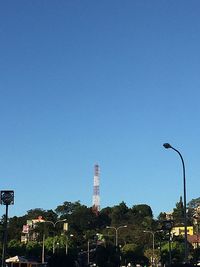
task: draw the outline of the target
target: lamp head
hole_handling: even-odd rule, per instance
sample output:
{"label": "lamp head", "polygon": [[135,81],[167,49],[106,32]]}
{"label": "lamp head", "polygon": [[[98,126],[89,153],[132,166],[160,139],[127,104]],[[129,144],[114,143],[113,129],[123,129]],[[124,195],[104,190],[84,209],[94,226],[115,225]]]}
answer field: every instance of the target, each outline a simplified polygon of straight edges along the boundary
{"label": "lamp head", "polygon": [[167,149],[172,148],[170,144],[168,143],[164,143],[163,146]]}
{"label": "lamp head", "polygon": [[13,205],[14,203],[14,191],[12,190],[2,190],[4,191],[0,191],[0,204],[5,205]]}

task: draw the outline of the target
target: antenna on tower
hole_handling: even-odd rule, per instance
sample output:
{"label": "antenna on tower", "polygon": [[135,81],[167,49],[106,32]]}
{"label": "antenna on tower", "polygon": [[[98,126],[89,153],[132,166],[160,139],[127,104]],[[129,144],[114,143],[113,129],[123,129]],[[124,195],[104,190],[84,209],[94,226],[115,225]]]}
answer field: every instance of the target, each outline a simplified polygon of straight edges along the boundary
{"label": "antenna on tower", "polygon": [[99,188],[100,184],[100,176],[99,178],[100,172],[99,165],[97,164],[95,164],[94,169],[94,176],[93,193],[93,210],[97,216],[98,212],[99,214],[100,208],[100,192]]}

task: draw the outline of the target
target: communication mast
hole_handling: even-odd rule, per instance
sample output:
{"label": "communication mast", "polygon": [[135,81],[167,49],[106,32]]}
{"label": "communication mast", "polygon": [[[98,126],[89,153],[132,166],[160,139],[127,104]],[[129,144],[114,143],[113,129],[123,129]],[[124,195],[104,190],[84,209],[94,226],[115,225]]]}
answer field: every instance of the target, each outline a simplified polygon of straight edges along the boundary
{"label": "communication mast", "polygon": [[94,176],[93,193],[93,210],[97,215],[100,210],[100,189],[99,191],[100,179],[99,175],[100,173],[99,166],[97,163],[94,167]]}

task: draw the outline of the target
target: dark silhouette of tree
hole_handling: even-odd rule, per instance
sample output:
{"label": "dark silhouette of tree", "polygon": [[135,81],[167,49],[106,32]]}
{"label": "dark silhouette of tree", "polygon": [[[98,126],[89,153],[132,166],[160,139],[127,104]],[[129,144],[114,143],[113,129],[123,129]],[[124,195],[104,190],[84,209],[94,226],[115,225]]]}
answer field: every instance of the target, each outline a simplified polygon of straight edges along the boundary
{"label": "dark silhouette of tree", "polygon": [[58,254],[54,254],[48,261],[48,267],[75,267],[75,262],[72,256],[68,255]]}
{"label": "dark silhouette of tree", "polygon": [[127,224],[128,214],[129,209],[126,205],[125,202],[121,202],[120,204],[113,207],[112,210],[111,214],[110,214],[112,222],[113,225],[126,224]]}
{"label": "dark silhouette of tree", "polygon": [[19,240],[21,239],[21,234],[23,225],[25,225],[27,220],[27,216],[25,216],[19,217],[15,216],[9,219],[8,230],[8,239],[10,240],[14,239]]}
{"label": "dark silhouette of tree", "polygon": [[75,210],[81,206],[80,201],[77,201],[73,203],[68,201],[66,201],[61,205],[57,206],[57,209],[56,207],[55,212],[61,217],[67,217],[67,216],[72,214]]}
{"label": "dark silhouette of tree", "polygon": [[[154,219],[151,207],[145,204],[133,205],[130,209],[124,201],[112,207],[107,207],[101,210],[97,215],[93,212],[92,207],[88,207],[80,204],[80,201],[72,202],[65,201],[62,205],[59,205],[55,210],[45,210],[38,208],[29,210],[25,216],[9,218],[8,229],[8,252],[9,256],[15,256],[15,254],[24,255],[35,257],[41,260],[42,240],[43,234],[45,234],[45,242],[46,256],[52,256],[52,251],[53,237],[55,236],[56,243],[59,243],[59,252],[65,253],[67,236],[73,235],[72,239],[68,241],[68,251],[73,251],[76,260],[81,251],[86,258],[87,263],[87,250],[89,241],[92,251],[96,249],[95,258],[99,265],[105,267],[119,266],[119,248],[115,248],[115,229],[106,229],[106,226],[112,226],[116,228],[127,224],[126,228],[120,228],[118,232],[118,244],[121,249],[124,248],[130,248],[132,243],[136,246],[133,253],[128,249],[124,253],[124,258],[134,257],[129,260],[136,261],[145,262],[144,250],[152,249],[152,238],[148,238],[143,232],[144,230],[151,231],[155,231],[161,229],[162,223]],[[37,219],[41,215],[45,220],[55,222],[59,220],[66,219],[68,224],[68,230],[65,234],[63,231],[63,224],[57,224],[55,228],[49,223],[37,223],[30,233],[33,233],[34,241],[24,245],[20,242],[23,225],[29,220]],[[72,258],[65,258],[64,254],[58,254],[53,256],[49,262],[50,266],[68,266],[72,267],[74,263]],[[184,214],[182,197],[173,210],[173,216],[177,225],[182,225]],[[155,236],[155,248],[163,247],[165,243],[168,249],[168,244],[167,231],[161,233],[160,240],[158,232]],[[174,249],[174,261],[179,261],[182,257],[182,249],[183,240],[176,239],[177,245]],[[2,239],[4,215],[1,220],[0,231]],[[192,200],[190,204],[191,210],[199,203]],[[168,259],[167,251],[163,250],[163,261]],[[158,218],[166,220],[166,215],[163,211]],[[197,257],[198,256],[194,253],[189,256]],[[162,240],[162,245],[158,242]],[[101,235],[101,239],[97,238]]]}
{"label": "dark silhouette of tree", "polygon": [[20,240],[13,239],[9,241],[8,244],[8,251],[7,249],[8,254],[10,257],[18,255],[25,255],[26,253],[26,245],[20,242]]}
{"label": "dark silhouette of tree", "polygon": [[184,207],[182,199],[182,197],[180,197],[180,201],[176,203],[176,207],[173,210],[173,218],[174,222],[176,225],[180,225],[183,224],[184,220]]}
{"label": "dark silhouette of tree", "polygon": [[151,207],[145,204],[140,204],[138,205],[134,205],[132,208],[132,210],[133,214],[139,217],[151,217],[152,219],[153,215]]}

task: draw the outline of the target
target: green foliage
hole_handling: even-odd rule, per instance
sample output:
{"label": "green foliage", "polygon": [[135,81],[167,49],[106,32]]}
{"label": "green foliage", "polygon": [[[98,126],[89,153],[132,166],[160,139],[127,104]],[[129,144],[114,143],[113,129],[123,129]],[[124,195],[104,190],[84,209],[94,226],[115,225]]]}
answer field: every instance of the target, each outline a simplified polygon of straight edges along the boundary
{"label": "green foliage", "polygon": [[45,248],[47,252],[51,254],[53,249],[53,241],[54,237],[47,237],[45,240]]}
{"label": "green foliage", "polygon": [[137,225],[137,228],[145,228],[152,229],[153,220],[153,216],[151,208],[147,205],[145,204],[141,204],[139,205],[134,205],[131,210],[132,215],[131,218],[135,225]]}
{"label": "green foliage", "polygon": [[165,212],[161,212],[158,217],[158,220],[161,221],[165,221],[166,219],[166,213]]}
{"label": "green foliage", "polygon": [[95,228],[96,215],[93,213],[92,208],[87,208],[86,206],[82,205],[78,207],[77,207],[71,215],[71,227],[75,229],[75,230],[79,232],[83,232],[86,230],[92,229]]}
{"label": "green foliage", "polygon": [[96,219],[97,219],[96,224],[96,226],[100,229],[105,229],[106,227],[107,226],[111,224],[111,215],[110,217],[111,211],[113,209],[109,208],[110,209],[106,208],[104,209],[102,209]]}
{"label": "green foliage", "polygon": [[42,248],[41,244],[36,241],[29,241],[26,246],[26,256],[29,258],[31,258],[35,256],[36,257],[40,258],[41,254]]}
{"label": "green foliage", "polygon": [[107,263],[108,259],[108,253],[107,249],[103,246],[98,246],[96,250],[96,259],[95,259],[98,266],[101,267],[105,267]]}
{"label": "green foliage", "polygon": [[[153,260],[153,252],[152,248],[149,248],[144,251],[144,255],[147,257],[149,262],[152,262]],[[160,252],[160,250],[158,249],[154,249],[154,262],[157,267],[158,262],[159,262],[161,257]]]}
{"label": "green foliage", "polygon": [[49,267],[56,267],[54,266],[64,267],[68,266],[70,267],[74,267],[76,266],[73,257],[70,256],[72,255],[56,254],[54,255],[49,259],[48,264]]}
{"label": "green foliage", "polygon": [[26,250],[26,249],[25,245],[18,240],[13,239],[9,241],[8,244],[8,253],[10,257],[12,257],[18,255],[24,255]]}
{"label": "green foliage", "polygon": [[108,251],[108,262],[107,267],[113,266],[111,267],[119,266],[120,262],[120,257],[119,253],[115,250],[114,251],[113,247],[107,247]]}
{"label": "green foliage", "polygon": [[59,216],[63,217],[63,216],[65,217],[72,214],[75,210],[81,206],[80,201],[77,201],[73,203],[71,202],[66,201],[61,205],[57,206],[57,209],[56,207],[55,211]]}
{"label": "green foliage", "polygon": [[178,225],[183,224],[184,218],[184,207],[182,199],[182,197],[180,197],[180,201],[176,203],[176,208],[174,208],[173,213],[173,219],[175,223],[176,224]]}
{"label": "green foliage", "polygon": [[199,228],[200,222],[200,213],[199,209],[197,209],[200,205],[200,198],[195,198],[197,199],[192,199],[188,204],[188,214],[189,222],[190,224],[194,223],[198,225]]}
{"label": "green foliage", "polygon": [[131,262],[135,264],[138,263],[147,263],[148,261],[148,259],[144,257],[144,255],[142,247],[138,246],[137,244],[131,243],[123,246],[122,251],[121,249],[123,259],[126,259],[127,262]]}
{"label": "green foliage", "polygon": [[199,205],[200,207],[200,196],[199,198],[193,199],[192,200],[188,202],[188,207],[193,209],[198,207]]}
{"label": "green foliage", "polygon": [[46,220],[52,221],[56,221],[58,217],[56,213],[52,210],[47,210],[47,211],[40,208],[35,208],[37,209],[32,209],[28,211],[27,212],[26,219],[29,220],[36,219],[41,216],[43,218]]}
{"label": "green foliage", "polygon": [[132,208],[132,210],[133,214],[139,217],[151,217],[152,219],[153,215],[152,211],[150,207],[151,206],[149,206],[145,204],[142,204],[138,205],[134,205]]}
{"label": "green foliage", "polygon": [[200,247],[197,248],[192,251],[192,260],[191,260],[193,264],[197,264],[200,260]]}
{"label": "green foliage", "polygon": [[127,222],[128,217],[128,213],[129,209],[124,202],[121,202],[120,204],[113,207],[112,209],[111,216],[112,224],[116,225],[119,224],[126,224]]}
{"label": "green foliage", "polygon": [[[115,229],[107,229],[106,226],[112,226],[116,228],[127,224],[127,228],[120,228],[118,232],[118,243],[121,248],[121,255],[124,262],[140,263],[147,264],[152,254],[152,235],[144,234],[143,230],[155,232],[160,229],[159,221],[155,220],[150,206],[144,204],[134,205],[130,208],[123,202],[111,207],[107,207],[101,210],[97,216],[91,208],[80,204],[80,201],[72,202],[65,201],[63,204],[58,206],[55,210],[44,210],[39,208],[30,210],[24,216],[20,217],[15,216],[9,219],[8,228],[8,254],[11,256],[20,255],[24,255],[32,257],[36,257],[41,260],[42,244],[43,236],[45,236],[45,253],[50,256],[52,255],[53,245],[53,237],[55,242],[56,253],[65,253],[67,238],[68,235],[68,249],[77,257],[77,252],[83,250],[85,255],[87,255],[88,241],[90,242],[92,250],[97,247],[95,259],[100,267],[108,267],[115,266],[119,263],[120,253],[115,247],[116,234]],[[66,218],[69,228],[67,232],[63,233],[63,223],[58,223],[55,228],[51,223],[38,223],[35,228],[30,231],[34,232],[35,241],[29,241],[27,245],[20,243],[22,228],[26,223],[27,219],[31,220],[37,218],[41,216],[47,221],[56,222]],[[184,255],[183,239],[176,239],[172,245],[172,254],[174,263],[182,260]],[[175,206],[173,214],[176,223],[179,224],[182,222],[183,214],[183,205],[182,198]],[[154,253],[157,261],[159,258],[159,237],[165,237],[166,233],[155,233],[155,249]],[[163,262],[168,261],[169,256],[168,247],[168,242],[162,246],[162,258]],[[166,219],[166,214],[161,212],[159,219]],[[198,252],[192,254],[194,260],[198,258]],[[102,238],[100,242],[96,235],[98,232]],[[0,228],[2,235],[3,227],[1,223]],[[70,239],[70,234],[73,234],[73,238]],[[193,203],[189,206],[194,206],[197,204]],[[57,257],[54,261],[59,261]],[[1,221],[3,224],[4,216]]]}
{"label": "green foliage", "polygon": [[[171,252],[172,262],[175,263],[180,263],[184,261],[184,243],[183,241],[179,242],[180,241],[173,241],[175,242],[171,242]],[[169,245],[170,244],[166,243],[162,246],[161,251],[161,253],[162,261],[165,262],[169,261]]]}
{"label": "green foliage", "polygon": [[9,240],[14,239],[20,240],[21,236],[22,228],[25,223],[26,225],[26,216],[19,217],[15,216],[9,219],[8,228],[8,238]]}
{"label": "green foliage", "polygon": [[27,219],[31,220],[29,219],[35,219],[39,217],[40,216],[44,217],[45,213],[45,210],[44,210],[40,208],[37,208],[29,210],[27,212]]}

